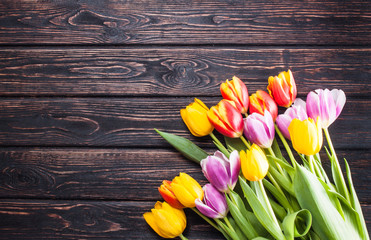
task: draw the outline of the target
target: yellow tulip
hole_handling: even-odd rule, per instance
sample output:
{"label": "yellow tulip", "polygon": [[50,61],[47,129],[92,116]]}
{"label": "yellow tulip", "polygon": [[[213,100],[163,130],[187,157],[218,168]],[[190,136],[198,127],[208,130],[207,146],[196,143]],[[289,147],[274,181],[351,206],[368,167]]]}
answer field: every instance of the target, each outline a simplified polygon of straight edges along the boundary
{"label": "yellow tulip", "polygon": [[214,127],[213,126],[208,119],[207,114],[207,113],[209,109],[202,101],[196,98],[195,98],[194,102],[190,104],[184,109],[180,109],[181,116],[183,120],[192,134],[197,137],[200,137],[205,136],[209,134],[213,131]]}
{"label": "yellow tulip", "polygon": [[164,202],[165,203],[157,202],[151,212],[147,212],[143,214],[143,216],[152,229],[159,235],[164,238],[174,238],[182,234],[186,226],[186,218],[185,214],[183,210],[171,207],[168,203]]}
{"label": "yellow tulip", "polygon": [[269,168],[269,164],[265,154],[261,148],[257,145],[253,144],[250,149],[251,150],[246,150],[246,152],[242,150],[240,153],[241,167],[242,172],[245,178],[250,181],[257,181],[261,180],[265,177],[267,173]]}
{"label": "yellow tulip", "polygon": [[180,203],[186,207],[191,208],[195,207],[195,200],[198,199],[203,200],[204,193],[201,187],[197,181],[187,174],[185,173],[180,173],[179,176],[175,177],[172,182],[171,185],[172,190],[176,197],[180,202]]}
{"label": "yellow tulip", "polygon": [[290,124],[288,128],[293,146],[296,151],[302,154],[309,155],[313,155],[319,152],[322,146],[323,141],[322,132],[320,121],[314,122],[314,120],[310,118],[302,121],[298,119],[293,119]]}

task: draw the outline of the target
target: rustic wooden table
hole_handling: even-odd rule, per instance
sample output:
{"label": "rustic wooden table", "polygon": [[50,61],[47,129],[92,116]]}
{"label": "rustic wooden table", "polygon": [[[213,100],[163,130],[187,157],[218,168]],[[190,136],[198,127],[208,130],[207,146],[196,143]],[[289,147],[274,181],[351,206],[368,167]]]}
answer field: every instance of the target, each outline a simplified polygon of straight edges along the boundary
{"label": "rustic wooden table", "polygon": [[[340,158],[346,157],[350,163],[356,187],[368,224],[371,220],[370,189],[371,125],[370,121],[371,11],[370,1],[315,0],[308,2],[299,1],[225,0],[166,0],[162,1],[98,0],[43,0],[37,1],[15,0],[2,0],[0,7],[0,239],[158,239],[157,235],[146,225],[141,213],[149,210],[160,197],[156,189],[163,179],[171,179],[181,171],[185,171],[204,184],[205,180],[198,166],[185,159],[156,134],[152,128],[169,131],[191,139],[211,153],[215,150],[208,138],[195,138],[189,134],[179,115],[179,109],[191,102],[196,95],[212,107],[220,100],[219,84],[235,74],[247,83],[250,94],[267,86],[267,77],[291,68],[297,81],[299,96],[304,98],[308,91],[318,88],[342,88],[349,97],[342,114],[330,129]],[[189,221],[185,235],[192,239],[223,239],[192,212],[186,211]]]}

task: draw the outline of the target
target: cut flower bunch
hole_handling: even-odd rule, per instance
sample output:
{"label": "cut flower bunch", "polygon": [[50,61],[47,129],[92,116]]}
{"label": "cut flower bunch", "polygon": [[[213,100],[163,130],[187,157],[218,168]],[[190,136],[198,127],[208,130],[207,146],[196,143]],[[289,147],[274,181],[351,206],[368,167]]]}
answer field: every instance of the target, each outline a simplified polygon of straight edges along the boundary
{"label": "cut flower bunch", "polygon": [[[220,89],[223,99],[215,106],[208,108],[201,100],[197,99],[180,111],[182,119],[192,134],[197,137],[210,136],[218,151],[210,155],[187,139],[176,135],[155,130],[187,158],[199,164],[205,177],[210,182],[202,187],[198,182],[186,173],[181,173],[171,181],[165,179],[158,189],[165,201],[156,203],[151,212],[144,213],[144,218],[154,231],[162,237],[187,239],[183,234],[186,224],[186,216],[183,209],[190,208],[229,240],[248,239],[277,239],[281,240],[300,239],[342,239],[346,240],[369,239],[367,229],[359,201],[353,186],[349,165],[344,158],[346,177],[342,170],[329,134],[328,127],[339,117],[347,98],[342,90],[318,89],[309,93],[305,101],[296,97],[297,91],[293,73],[289,70],[268,78],[267,92],[260,90],[249,96],[247,87],[237,76],[221,84]],[[331,176],[324,169],[321,161],[331,161]],[[214,129],[224,136],[223,142],[213,134]],[[321,150],[327,153],[328,160],[322,160],[319,154]],[[287,108],[283,114],[278,114],[278,106]],[[328,148],[323,146],[323,132],[327,141]]]}

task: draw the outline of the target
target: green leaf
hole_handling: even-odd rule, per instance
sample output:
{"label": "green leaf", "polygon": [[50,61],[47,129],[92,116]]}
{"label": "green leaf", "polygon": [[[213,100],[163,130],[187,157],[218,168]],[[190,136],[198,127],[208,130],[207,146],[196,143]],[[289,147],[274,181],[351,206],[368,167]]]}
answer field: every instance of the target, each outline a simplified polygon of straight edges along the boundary
{"label": "green leaf", "polygon": [[227,194],[226,198],[229,209],[232,216],[235,220],[237,224],[242,231],[245,236],[249,239],[251,239],[258,236],[258,235],[251,224],[244,216],[240,210],[244,208],[244,206],[241,206],[241,205],[234,202],[233,201],[233,197],[231,197],[232,199],[232,201],[228,195]]}
{"label": "green leaf", "polygon": [[267,158],[269,162],[270,165],[274,165],[272,164],[277,163],[291,175],[294,174],[295,170],[294,167],[293,167],[286,162],[279,158],[269,155],[268,154]]}
{"label": "green leaf", "polygon": [[285,189],[288,193],[294,196],[295,196],[293,189],[293,185],[290,180],[287,179],[286,176],[284,176],[278,172],[275,168],[271,168],[270,166],[269,170],[268,170],[280,186]]}
{"label": "green leaf", "polygon": [[287,161],[283,156],[280,149],[277,141],[275,137],[274,139],[271,147],[276,156],[281,159],[287,163]]}
{"label": "green leaf", "polygon": [[369,235],[367,229],[367,228],[362,211],[361,206],[358,199],[355,189],[353,185],[352,177],[349,165],[346,159],[344,158],[347,176],[349,188],[350,190],[350,195],[351,205],[353,208],[358,214],[358,222],[359,230],[358,230],[360,234],[363,239],[369,239]]}
{"label": "green leaf", "polygon": [[227,146],[232,150],[237,150],[239,153],[241,150],[245,150],[244,151],[248,148],[246,146],[240,138],[231,138],[224,136],[225,141]]}
{"label": "green leaf", "polygon": [[233,217],[228,217],[228,219],[233,228],[238,236],[240,240],[245,240],[245,239],[247,240],[248,239],[244,234],[240,228],[237,224]]}
{"label": "green leaf", "polygon": [[285,235],[287,240],[294,240],[295,237],[304,237],[309,231],[311,227],[312,222],[312,218],[311,213],[307,210],[306,209],[302,209],[302,210],[287,215],[283,221],[282,226]]}
{"label": "green leaf", "polygon": [[278,190],[277,190],[275,186],[267,180],[265,179],[263,179],[263,183],[266,188],[277,200],[285,209],[291,209],[291,206],[289,202],[284,194]]}
{"label": "green leaf", "polygon": [[156,129],[155,130],[156,132],[167,141],[176,149],[180,152],[187,158],[199,164],[201,160],[207,157],[208,155],[206,152],[186,138],[178,136],[173,134],[160,131]]}
{"label": "green leaf", "polygon": [[252,208],[255,215],[259,221],[265,228],[275,239],[284,240],[285,240],[285,238],[281,230],[280,226],[278,226],[261,203],[255,194],[247,183],[240,177],[239,176],[239,180],[245,196],[249,203]]}
{"label": "green leaf", "polygon": [[357,235],[345,222],[331,201],[326,191],[316,176],[303,167],[297,165],[296,172],[293,183],[295,194],[300,205],[303,209],[307,209],[311,212],[313,219],[312,227],[321,239],[342,239],[347,240],[352,239],[359,239]]}

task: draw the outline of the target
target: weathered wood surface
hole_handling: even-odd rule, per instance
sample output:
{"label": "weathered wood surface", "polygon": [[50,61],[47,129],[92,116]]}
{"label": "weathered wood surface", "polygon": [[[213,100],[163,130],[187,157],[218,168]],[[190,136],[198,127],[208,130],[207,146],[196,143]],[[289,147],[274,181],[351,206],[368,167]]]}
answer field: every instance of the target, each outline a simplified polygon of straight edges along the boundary
{"label": "weathered wood surface", "polygon": [[110,0],[76,1],[72,0],[58,1],[41,1],[10,0],[0,2],[0,27],[2,31],[0,38],[0,43],[7,44],[136,44],[152,44],[156,43],[165,44],[266,44],[345,44],[350,45],[359,44],[370,45],[371,33],[370,15],[371,7],[370,1],[332,1],[320,0],[308,2],[255,0],[247,1],[238,0],[224,1],[199,0],[195,1],[175,1],[171,0],[161,1],[134,1]]}
{"label": "weathered wood surface", "polygon": [[258,88],[266,88],[268,77],[291,68],[298,84],[298,91],[301,95],[318,88],[342,88],[348,96],[369,96],[371,92],[368,82],[371,77],[370,48],[345,48],[341,49],[324,47],[318,48],[264,48],[260,47],[240,48],[213,48],[175,47],[169,48],[161,47],[121,48],[5,48],[0,49],[0,95],[5,96],[157,96],[220,96],[219,84],[234,75],[238,76],[247,83],[250,93]]}
{"label": "weathered wood surface", "polygon": [[[173,149],[79,149],[63,148],[47,149],[43,148],[39,149],[10,149],[2,148],[0,152],[0,194],[1,198],[70,199],[97,199],[153,201],[161,199],[157,189],[164,179],[171,180],[181,172],[186,172],[199,181],[202,186],[207,183],[201,171],[200,166],[186,159]],[[371,152],[367,150],[356,150],[352,151],[338,150],[339,159],[346,158],[350,165],[354,177],[353,181],[361,203],[371,204],[369,186],[370,176],[367,170],[371,168]],[[330,171],[329,163],[326,156],[322,152],[322,158],[326,169]],[[207,150],[210,154],[214,152],[216,148]]]}
{"label": "weathered wood surface", "polygon": [[[91,146],[140,147],[164,147],[165,141],[152,129],[157,128],[190,138],[202,147],[213,147],[209,138],[196,138],[191,135],[180,117],[179,110],[192,102],[193,98],[29,98],[25,99],[17,98],[3,98],[0,102],[0,145],[7,146]],[[370,100],[354,99],[348,99],[342,113],[337,121],[330,128],[330,132],[333,136],[333,142],[337,148],[362,148],[367,149],[371,147],[371,135],[367,134],[370,128],[369,110],[371,106]],[[208,106],[216,105],[221,98],[209,98],[204,99]]]}
{"label": "weathered wood surface", "polygon": [[[150,210],[154,205],[148,202],[112,201],[51,201],[29,200],[11,200],[5,199],[0,202],[0,239],[88,239],[92,238],[97,239],[161,239],[151,230],[142,217],[142,213]],[[223,236],[216,231],[190,210],[186,210],[188,224],[184,234],[191,239],[224,239]],[[367,217],[367,225],[371,223],[371,205],[363,205],[363,209],[364,213]]]}

